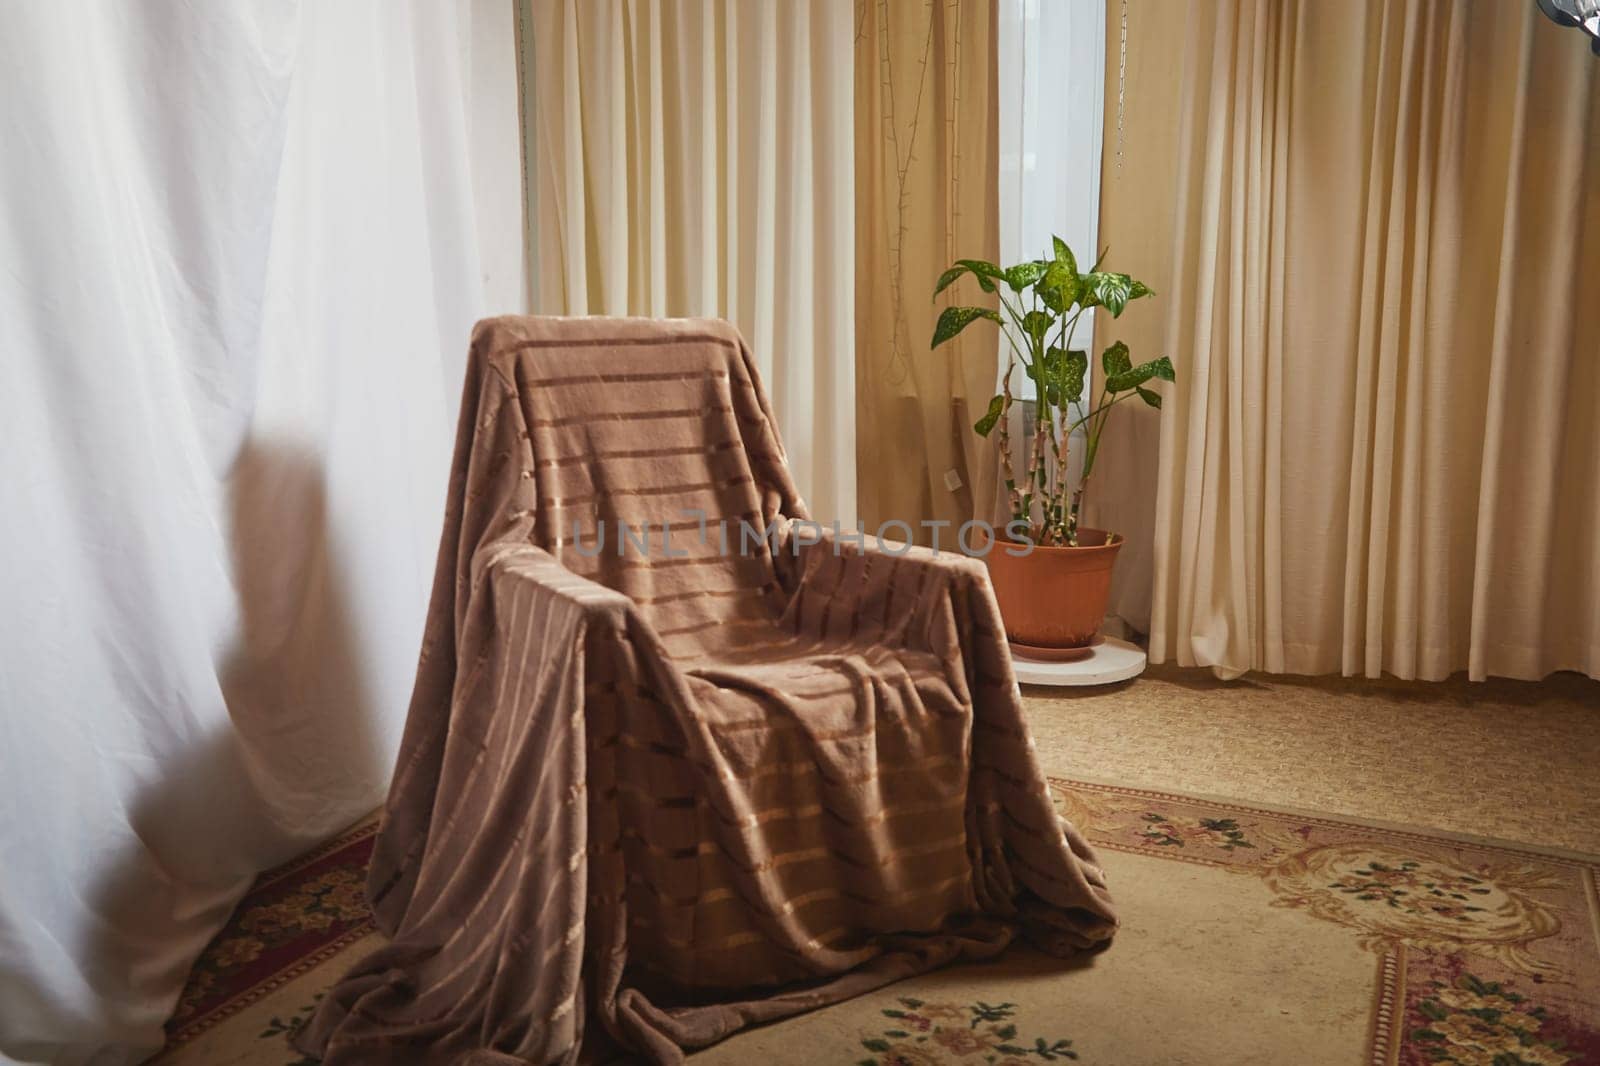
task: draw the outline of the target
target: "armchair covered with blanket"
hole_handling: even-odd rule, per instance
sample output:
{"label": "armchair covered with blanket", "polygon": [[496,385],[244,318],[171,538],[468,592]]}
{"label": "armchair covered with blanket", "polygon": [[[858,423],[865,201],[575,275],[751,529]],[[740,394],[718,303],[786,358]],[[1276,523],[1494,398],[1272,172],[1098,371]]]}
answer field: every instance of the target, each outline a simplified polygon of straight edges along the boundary
{"label": "armchair covered with blanket", "polygon": [[1054,810],[1032,750],[993,598],[980,560],[816,534],[791,481],[775,424],[748,351],[731,325],[707,320],[504,318],[481,323],[473,338],[440,555],[413,702],[371,867],[367,894],[389,943],[332,989],[299,1043],[329,1063],[544,1063],[624,1053],[670,1063],[743,1027],[822,1006],[955,959],[992,956],[1019,934],[1058,955],[1096,948],[1110,938],[1116,921],[1090,847]]}

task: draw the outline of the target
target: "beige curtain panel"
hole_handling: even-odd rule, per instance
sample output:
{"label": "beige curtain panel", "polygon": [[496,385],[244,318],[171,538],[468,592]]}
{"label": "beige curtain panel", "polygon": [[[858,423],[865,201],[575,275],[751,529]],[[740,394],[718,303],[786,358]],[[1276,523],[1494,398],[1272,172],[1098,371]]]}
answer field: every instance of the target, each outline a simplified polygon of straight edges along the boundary
{"label": "beige curtain panel", "polygon": [[938,314],[952,302],[977,303],[982,297],[974,287],[954,286],[933,303],[933,288],[942,270],[957,258],[999,259],[998,150],[995,3],[964,0],[926,4],[858,0],[855,53],[856,253],[856,390],[859,515],[875,532],[884,521],[961,523],[975,516],[990,518],[994,504],[997,458],[992,446],[971,432],[995,391],[999,340],[994,330],[973,329],[935,351],[928,350]]}
{"label": "beige curtain panel", "polygon": [[794,475],[818,520],[855,524],[853,120],[850,83],[838,76],[856,30],[850,0],[771,4],[720,0],[531,0],[530,141],[529,175],[537,269],[535,310],[547,314],[725,317],[736,323],[756,351],[789,447]]}
{"label": "beige curtain panel", "polygon": [[[1148,425],[1124,424],[1128,471],[1158,467],[1149,598],[1152,657],[1234,673],[1249,669],[1441,678],[1457,670],[1532,679],[1563,668],[1600,676],[1600,136],[1600,67],[1580,37],[1543,19],[1530,2],[1251,3],[1235,0],[1191,5],[1130,4],[1130,55],[1139,55],[1148,36],[1169,45],[1171,75],[1147,64],[1124,104],[1124,129],[1107,128],[1107,243],[1126,233],[1148,255],[1152,227],[1171,211],[1166,269],[1147,273],[1166,306],[1160,340],[1180,369],[1162,424],[1159,464],[1150,462]],[[1138,573],[1122,592],[1137,614]]]}

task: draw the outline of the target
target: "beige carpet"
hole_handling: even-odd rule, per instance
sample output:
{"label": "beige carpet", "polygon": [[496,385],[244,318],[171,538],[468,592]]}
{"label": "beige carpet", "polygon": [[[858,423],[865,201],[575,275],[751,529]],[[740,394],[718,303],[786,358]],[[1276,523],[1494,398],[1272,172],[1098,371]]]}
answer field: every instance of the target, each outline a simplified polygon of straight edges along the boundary
{"label": "beige carpet", "polygon": [[1497,680],[1472,685],[1459,677],[1440,684],[1253,675],[1231,682],[1216,681],[1208,672],[1160,666],[1133,682],[1086,691],[1025,688],[1031,726],[1051,774],[1263,802],[1600,853],[1600,682],[1562,673],[1538,683]]}
{"label": "beige carpet", "polygon": [[[1029,693],[1030,714],[1046,769],[1058,782],[1058,802],[1100,848],[1125,924],[1109,952],[1068,964],[1017,948],[992,964],[950,968],[796,1020],[742,1034],[693,1058],[694,1064],[835,1063],[863,1066],[1020,1066],[1039,1063],[1158,1064],[1256,1063],[1561,1066],[1600,1061],[1600,864],[1584,856],[1385,824],[1399,822],[1597,852],[1600,685],[1563,678],[1543,685],[1428,686],[1274,679],[1222,685],[1194,672],[1157,670],[1139,682],[1089,694]],[[359,892],[370,825],[265,879],[197,966],[163,1061],[189,1066],[311,1066],[286,1041],[339,973],[376,944]]]}

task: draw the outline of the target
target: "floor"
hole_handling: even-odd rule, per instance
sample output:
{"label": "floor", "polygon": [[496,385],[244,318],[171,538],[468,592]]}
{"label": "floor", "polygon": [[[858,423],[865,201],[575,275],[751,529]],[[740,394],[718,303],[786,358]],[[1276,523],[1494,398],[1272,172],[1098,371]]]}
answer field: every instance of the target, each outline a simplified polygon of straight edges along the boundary
{"label": "floor", "polygon": [[1138,680],[1089,691],[1025,687],[1029,717],[1041,754],[1054,773],[1134,787],[1160,788],[1424,826],[1595,853],[1600,851],[1600,681],[1562,673],[1538,683],[1497,680],[1473,684],[1458,676],[1444,683],[1254,675],[1224,683],[1205,671],[1154,665]]}

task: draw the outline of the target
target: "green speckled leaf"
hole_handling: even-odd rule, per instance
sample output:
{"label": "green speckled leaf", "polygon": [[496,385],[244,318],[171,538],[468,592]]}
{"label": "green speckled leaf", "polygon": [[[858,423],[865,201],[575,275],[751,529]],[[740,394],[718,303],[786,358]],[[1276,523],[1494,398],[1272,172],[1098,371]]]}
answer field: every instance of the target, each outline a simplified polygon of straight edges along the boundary
{"label": "green speckled leaf", "polygon": [[1004,410],[1004,395],[998,394],[992,398],[984,415],[974,425],[974,429],[979,436],[987,437],[997,423]]}
{"label": "green speckled leaf", "polygon": [[1174,380],[1174,371],[1169,357],[1162,357],[1106,378],[1106,389],[1111,392],[1121,392],[1142,385],[1153,378],[1168,381]]}
{"label": "green speckled leaf", "polygon": [[972,322],[982,317],[998,323],[1002,322],[1000,316],[995,310],[979,307],[949,307],[942,312],[936,326],[930,347],[936,347],[958,334]]}

